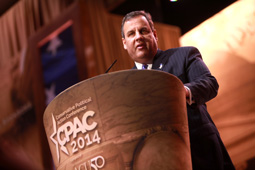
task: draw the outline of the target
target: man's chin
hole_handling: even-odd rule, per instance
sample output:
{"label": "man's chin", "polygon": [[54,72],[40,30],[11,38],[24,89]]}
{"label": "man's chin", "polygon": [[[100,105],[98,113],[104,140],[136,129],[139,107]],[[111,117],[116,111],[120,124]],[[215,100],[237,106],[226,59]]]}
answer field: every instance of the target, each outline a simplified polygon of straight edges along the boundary
{"label": "man's chin", "polygon": [[151,61],[151,59],[147,56],[140,56],[136,57],[135,61],[139,63],[150,63]]}
{"label": "man's chin", "polygon": [[136,53],[137,58],[141,59],[145,59],[148,58],[148,53],[146,53],[146,51],[141,50]]}

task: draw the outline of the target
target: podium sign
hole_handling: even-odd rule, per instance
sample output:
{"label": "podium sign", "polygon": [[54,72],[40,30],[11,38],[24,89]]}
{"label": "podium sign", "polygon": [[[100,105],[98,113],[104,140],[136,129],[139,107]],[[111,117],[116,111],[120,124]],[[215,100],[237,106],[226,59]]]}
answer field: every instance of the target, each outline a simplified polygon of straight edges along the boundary
{"label": "podium sign", "polygon": [[191,162],[189,138],[185,95],[185,91],[182,82],[173,75],[161,71],[149,70],[127,70],[101,75],[78,83],[59,94],[47,107],[44,114],[44,124],[49,144],[56,169],[95,170],[124,170],[131,169],[135,170],[164,169],[192,169]]}

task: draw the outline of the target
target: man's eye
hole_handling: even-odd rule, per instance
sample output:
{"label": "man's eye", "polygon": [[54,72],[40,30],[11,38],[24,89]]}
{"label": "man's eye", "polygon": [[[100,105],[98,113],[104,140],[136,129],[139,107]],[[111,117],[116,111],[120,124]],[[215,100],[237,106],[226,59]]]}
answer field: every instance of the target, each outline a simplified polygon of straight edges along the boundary
{"label": "man's eye", "polygon": [[146,34],[150,32],[146,29],[142,29],[141,32],[142,34]]}
{"label": "man's eye", "polygon": [[134,35],[134,32],[129,32],[128,35],[128,37]]}

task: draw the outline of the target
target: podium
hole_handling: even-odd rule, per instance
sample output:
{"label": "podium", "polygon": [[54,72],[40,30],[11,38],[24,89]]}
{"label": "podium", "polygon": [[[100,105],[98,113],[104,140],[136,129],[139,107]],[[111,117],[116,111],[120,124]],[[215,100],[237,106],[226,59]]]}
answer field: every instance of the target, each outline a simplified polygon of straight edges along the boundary
{"label": "podium", "polygon": [[46,108],[43,119],[46,133],[55,166],[57,170],[63,169],[88,170],[99,170],[103,169],[108,170],[179,170],[192,170],[191,160],[188,125],[185,92],[182,82],[177,78],[171,74],[160,71],[152,70],[126,70],[100,75],[86,80],[76,84],[59,94]]}

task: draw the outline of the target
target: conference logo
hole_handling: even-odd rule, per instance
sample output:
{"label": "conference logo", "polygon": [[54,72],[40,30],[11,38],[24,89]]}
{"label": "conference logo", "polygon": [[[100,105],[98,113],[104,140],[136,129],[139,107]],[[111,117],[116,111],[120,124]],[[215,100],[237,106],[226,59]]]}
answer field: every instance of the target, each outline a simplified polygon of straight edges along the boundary
{"label": "conference logo", "polygon": [[[50,137],[51,141],[55,144],[58,162],[60,162],[60,152],[61,152],[69,156],[79,152],[79,150],[84,149],[87,147],[97,143],[98,145],[101,141],[101,139],[97,129],[96,128],[98,123],[94,121],[91,118],[95,117],[96,113],[91,110],[86,111],[87,107],[88,106],[84,105],[91,101],[91,98],[89,98],[76,104],[57,116],[56,115],[56,119],[52,113],[53,131]],[[57,128],[57,124],[60,125]],[[79,112],[79,117],[77,116]],[[63,123],[64,121],[65,119],[65,123]]]}

